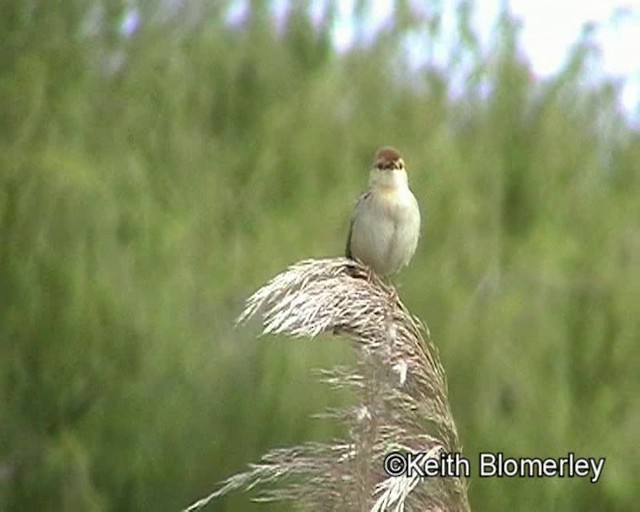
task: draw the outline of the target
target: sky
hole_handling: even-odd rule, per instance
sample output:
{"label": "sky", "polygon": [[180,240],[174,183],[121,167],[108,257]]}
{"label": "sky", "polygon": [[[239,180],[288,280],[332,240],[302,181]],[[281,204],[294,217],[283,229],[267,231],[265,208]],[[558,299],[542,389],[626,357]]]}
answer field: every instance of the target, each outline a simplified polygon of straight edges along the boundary
{"label": "sky", "polygon": [[[563,67],[572,44],[577,40],[585,23],[594,22],[598,24],[595,40],[600,49],[602,72],[607,76],[622,80],[622,101],[624,109],[635,121],[640,120],[640,0],[509,0],[510,12],[521,22],[521,46],[527,56],[536,75],[543,78],[553,74]],[[476,0],[473,24],[480,41],[487,45],[504,0]],[[355,32],[354,24],[350,21],[354,0],[339,1],[339,17],[333,32],[337,49],[346,49],[352,44]],[[374,0],[370,22],[373,27],[383,27],[394,0]],[[453,24],[456,1],[445,1],[444,24]],[[416,6],[426,2],[415,1]]]}
{"label": "sky", "polygon": [[[599,48],[601,73],[620,82],[622,90],[622,106],[628,117],[636,123],[640,123],[640,0],[475,0],[474,5],[473,26],[483,47],[487,47],[502,5],[507,3],[512,14],[521,22],[521,47],[530,62],[534,74],[541,78],[549,77],[563,67],[572,44],[577,41],[585,23],[595,22],[598,27],[594,34],[594,40]],[[320,18],[329,3],[336,6],[338,13],[333,28],[334,44],[339,51],[346,51],[354,44],[359,28],[354,21],[353,13],[356,0],[315,0],[310,2],[312,15]],[[383,27],[391,11],[395,0],[371,0],[372,9],[367,17],[365,33],[374,34]],[[425,12],[430,1],[444,6],[443,23],[444,31],[452,34],[451,44],[454,44],[455,10],[458,0],[412,0],[411,4],[419,11]],[[248,0],[235,0],[226,18],[232,23],[242,19],[249,4]],[[297,0],[271,0],[272,11],[276,19],[283,19],[289,5]],[[425,53],[417,41],[413,46],[409,43],[408,52],[419,58]],[[447,48],[440,48],[442,60],[446,59],[448,54]]]}

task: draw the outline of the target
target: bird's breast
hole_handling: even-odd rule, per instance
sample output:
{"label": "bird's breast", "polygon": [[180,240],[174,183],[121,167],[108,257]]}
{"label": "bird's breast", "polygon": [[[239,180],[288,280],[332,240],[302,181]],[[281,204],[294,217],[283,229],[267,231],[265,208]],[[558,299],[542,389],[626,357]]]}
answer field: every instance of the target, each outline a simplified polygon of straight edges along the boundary
{"label": "bird's breast", "polygon": [[414,196],[408,188],[386,187],[380,187],[362,204],[354,222],[351,248],[354,255],[370,266],[378,273],[382,275],[393,273],[408,262],[415,250],[419,234],[420,220],[420,213]]}

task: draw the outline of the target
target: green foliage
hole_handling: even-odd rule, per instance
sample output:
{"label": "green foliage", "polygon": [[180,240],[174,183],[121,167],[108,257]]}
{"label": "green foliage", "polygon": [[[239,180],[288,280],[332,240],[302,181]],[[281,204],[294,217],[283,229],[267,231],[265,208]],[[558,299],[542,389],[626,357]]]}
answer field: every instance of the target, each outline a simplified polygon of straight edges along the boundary
{"label": "green foliage", "polygon": [[[518,33],[508,16],[503,16],[490,57],[483,58],[468,24],[470,2],[459,13],[460,42],[451,63],[472,62],[473,75],[462,94],[445,71],[430,65],[411,74],[399,52],[406,33],[442,37],[437,17],[421,20],[401,1],[396,21],[371,42],[338,56],[331,48],[331,15],[315,26],[302,7],[292,11],[280,30],[256,1],[249,17],[237,27],[224,25],[225,8],[191,7],[169,13],[145,2],[140,30],[128,38],[117,30],[125,12],[121,2],[9,2],[3,8],[0,95],[0,507],[4,510],[174,510],[189,503],[271,447],[337,435],[336,426],[309,416],[342,399],[315,384],[309,370],[352,357],[340,340],[311,344],[252,339],[252,333],[231,329],[244,297],[287,264],[311,256],[340,255],[354,198],[364,186],[373,152],[382,144],[394,144],[403,152],[426,223],[414,263],[395,279],[410,309],[429,323],[447,371],[453,407],[468,457],[493,450],[516,456],[561,456],[569,452],[607,458],[602,481],[471,479],[470,500],[475,510],[630,510],[638,500],[637,412],[632,407],[637,388],[638,297],[640,290],[640,135],[620,117],[616,87],[588,83],[592,55],[586,33],[564,70],[547,82],[536,80],[518,48]],[[253,510],[244,496],[219,503],[228,510]]]}

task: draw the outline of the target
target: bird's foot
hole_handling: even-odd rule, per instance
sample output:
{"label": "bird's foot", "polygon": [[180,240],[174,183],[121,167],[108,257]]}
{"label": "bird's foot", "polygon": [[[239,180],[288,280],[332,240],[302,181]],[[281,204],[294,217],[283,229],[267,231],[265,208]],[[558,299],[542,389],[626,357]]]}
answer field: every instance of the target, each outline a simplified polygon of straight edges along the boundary
{"label": "bird's foot", "polygon": [[399,296],[395,287],[391,284],[390,285],[389,300],[391,303],[395,303],[399,301]]}
{"label": "bird's foot", "polygon": [[374,280],[375,274],[371,267],[368,266],[366,267],[367,271],[367,281],[370,285]]}

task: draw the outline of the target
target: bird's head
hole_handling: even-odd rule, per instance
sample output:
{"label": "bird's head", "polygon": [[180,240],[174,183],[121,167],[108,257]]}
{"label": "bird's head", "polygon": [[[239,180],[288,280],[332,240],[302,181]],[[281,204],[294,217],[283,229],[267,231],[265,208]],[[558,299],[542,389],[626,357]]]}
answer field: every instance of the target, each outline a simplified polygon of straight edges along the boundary
{"label": "bird's head", "polygon": [[391,147],[384,147],[379,149],[376,155],[373,168],[381,171],[400,170],[404,170],[405,168],[404,161],[398,151]]}
{"label": "bird's head", "polygon": [[390,189],[407,186],[408,180],[404,162],[398,151],[390,147],[384,147],[377,151],[370,175],[369,184],[373,187],[380,187],[386,189]]}

